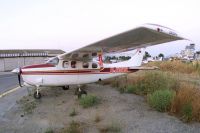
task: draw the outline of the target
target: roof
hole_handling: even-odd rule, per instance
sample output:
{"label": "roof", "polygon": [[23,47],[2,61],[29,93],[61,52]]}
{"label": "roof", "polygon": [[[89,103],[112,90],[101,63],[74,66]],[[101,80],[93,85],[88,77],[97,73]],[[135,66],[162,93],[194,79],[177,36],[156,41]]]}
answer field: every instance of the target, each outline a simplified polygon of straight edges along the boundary
{"label": "roof", "polygon": [[56,54],[61,54],[65,53],[65,51],[57,49],[12,49],[10,50],[0,50],[0,54],[4,54],[7,53],[5,54],[19,53],[41,53]]}

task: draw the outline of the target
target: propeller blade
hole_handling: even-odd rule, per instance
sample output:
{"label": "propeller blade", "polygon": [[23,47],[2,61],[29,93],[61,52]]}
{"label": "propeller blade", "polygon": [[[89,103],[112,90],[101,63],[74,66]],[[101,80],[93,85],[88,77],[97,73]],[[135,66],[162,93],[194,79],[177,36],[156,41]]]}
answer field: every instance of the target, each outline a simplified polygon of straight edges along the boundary
{"label": "propeller blade", "polygon": [[21,76],[19,72],[18,77],[19,86],[22,87],[21,82]]}
{"label": "propeller blade", "polygon": [[22,87],[21,82],[21,68],[19,68],[18,77],[19,86]]}

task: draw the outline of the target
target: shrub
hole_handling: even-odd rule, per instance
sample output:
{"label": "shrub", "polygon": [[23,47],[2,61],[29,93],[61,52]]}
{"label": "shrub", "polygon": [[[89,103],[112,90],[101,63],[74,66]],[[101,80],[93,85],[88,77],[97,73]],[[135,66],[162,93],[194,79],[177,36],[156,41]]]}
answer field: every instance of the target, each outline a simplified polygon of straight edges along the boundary
{"label": "shrub", "polygon": [[99,129],[101,133],[106,133],[108,132],[111,133],[109,132],[113,133],[117,133],[121,132],[121,128],[120,124],[116,122],[113,122],[104,127]]}
{"label": "shrub", "polygon": [[117,78],[113,78],[112,82],[111,83],[112,88],[113,87],[118,87],[116,88],[120,87],[120,81],[118,77]]}
{"label": "shrub", "polygon": [[128,87],[127,85],[126,92],[129,93],[136,93],[136,88],[137,88],[135,84],[135,86],[131,85],[129,85]]}
{"label": "shrub", "polygon": [[54,133],[54,131],[50,128],[49,128],[43,133]]}
{"label": "shrub", "polygon": [[116,89],[121,93],[125,93],[126,91],[126,87],[120,87]]}
{"label": "shrub", "polygon": [[150,66],[154,65],[158,67],[162,70],[164,71],[177,72],[189,74],[200,74],[200,66],[199,62],[188,63],[177,60],[173,61],[168,61],[156,62],[152,62],[147,65],[151,65]]}
{"label": "shrub", "polygon": [[191,103],[186,103],[182,108],[182,112],[181,110],[182,116],[182,120],[186,122],[190,122],[192,119],[192,109],[193,111]]}
{"label": "shrub", "polygon": [[181,84],[179,89],[176,94],[176,96],[172,104],[171,112],[180,116],[184,119],[181,119],[185,121],[195,120],[200,122],[200,90],[197,85],[196,87],[194,84],[189,83],[185,84]]}
{"label": "shrub", "polygon": [[93,95],[88,95],[84,97],[81,97],[79,100],[80,105],[84,108],[93,107],[91,106],[97,105],[100,101],[100,99]]}
{"label": "shrub", "polygon": [[73,109],[70,113],[70,114],[68,115],[72,117],[77,115],[77,113],[74,107]]}
{"label": "shrub", "polygon": [[126,92],[131,93],[133,93],[143,95],[141,94],[145,95],[150,94],[157,90],[174,89],[175,91],[177,87],[178,89],[179,83],[177,81],[173,76],[168,73],[158,72],[155,71],[151,72],[146,72],[141,79],[141,77],[140,76],[138,81],[136,76],[131,80],[133,81],[129,81],[131,85],[130,85],[126,88]]}
{"label": "shrub", "polygon": [[174,97],[174,93],[175,95],[174,91],[168,90],[158,90],[154,92],[148,96],[148,101],[150,105],[151,106],[157,110],[158,111],[162,112],[167,111],[170,107],[172,101]]}
{"label": "shrub", "polygon": [[72,121],[68,127],[66,127],[68,128],[64,130],[60,133],[81,133],[82,131],[81,132],[81,127],[79,123],[74,121]]}

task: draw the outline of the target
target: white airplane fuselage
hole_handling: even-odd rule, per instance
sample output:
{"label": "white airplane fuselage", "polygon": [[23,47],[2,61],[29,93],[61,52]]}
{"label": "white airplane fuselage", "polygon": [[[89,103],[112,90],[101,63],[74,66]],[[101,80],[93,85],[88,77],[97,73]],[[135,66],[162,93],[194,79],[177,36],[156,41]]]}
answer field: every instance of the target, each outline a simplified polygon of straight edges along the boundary
{"label": "white airplane fuselage", "polygon": [[[79,85],[84,84],[91,83],[114,77],[119,76],[124,74],[139,71],[136,69],[131,69],[130,65],[131,66],[140,66],[141,64],[144,53],[144,49],[141,50],[143,51],[137,51],[134,55],[130,60],[118,63],[108,64],[103,64],[102,67],[99,63],[93,62],[87,62],[85,66],[84,65],[85,62],[81,61],[73,61],[58,59],[58,63],[56,65],[49,63],[36,65],[26,66],[22,68],[21,69],[21,75],[25,83],[32,86],[56,86],[75,85]],[[73,66],[72,62],[76,62],[75,65],[77,66]]]}

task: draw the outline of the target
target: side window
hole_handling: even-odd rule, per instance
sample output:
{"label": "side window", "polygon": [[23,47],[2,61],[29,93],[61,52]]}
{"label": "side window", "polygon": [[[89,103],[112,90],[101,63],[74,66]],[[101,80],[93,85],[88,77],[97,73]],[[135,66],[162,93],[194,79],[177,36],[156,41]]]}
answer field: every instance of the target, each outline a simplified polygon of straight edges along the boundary
{"label": "side window", "polygon": [[69,62],[67,61],[63,61],[63,66],[64,68],[68,68],[69,64]]}
{"label": "side window", "polygon": [[76,61],[71,61],[71,68],[76,68]]}
{"label": "side window", "polygon": [[97,63],[92,63],[92,68],[97,68],[98,67]]}
{"label": "side window", "polygon": [[83,62],[83,68],[88,68],[89,67],[89,63],[87,62]]}

